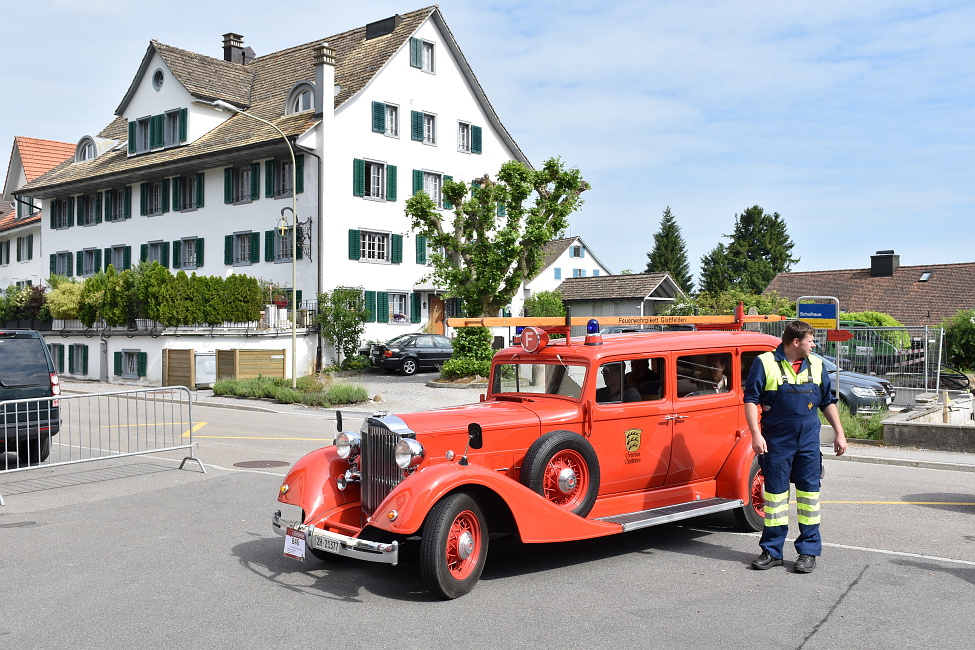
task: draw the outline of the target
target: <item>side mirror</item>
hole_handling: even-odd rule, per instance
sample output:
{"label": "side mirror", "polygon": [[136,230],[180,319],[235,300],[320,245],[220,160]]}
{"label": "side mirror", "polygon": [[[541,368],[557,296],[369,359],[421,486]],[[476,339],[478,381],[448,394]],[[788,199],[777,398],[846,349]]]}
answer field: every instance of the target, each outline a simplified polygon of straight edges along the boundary
{"label": "side mirror", "polygon": [[343,420],[342,416],[341,411],[337,410],[336,413],[336,432],[343,432]]}
{"label": "side mirror", "polygon": [[481,449],[483,446],[482,430],[480,425],[476,423],[470,423],[468,427],[469,439],[469,447],[475,449]]}

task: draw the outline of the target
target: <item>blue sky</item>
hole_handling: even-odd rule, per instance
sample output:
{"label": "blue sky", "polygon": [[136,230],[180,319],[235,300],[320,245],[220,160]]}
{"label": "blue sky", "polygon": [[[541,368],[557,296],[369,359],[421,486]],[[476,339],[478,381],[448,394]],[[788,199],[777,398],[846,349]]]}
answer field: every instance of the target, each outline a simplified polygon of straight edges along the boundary
{"label": "blue sky", "polygon": [[[694,273],[701,258],[733,229],[734,215],[755,204],[784,216],[800,260],[793,270],[864,268],[874,250],[895,249],[904,265],[975,261],[975,2],[862,1],[857,3],[721,1],[493,1],[442,0],[441,11],[504,124],[534,164],[556,155],[580,169],[593,187],[570,226],[612,270],[642,271],[664,208],[669,205],[683,231]],[[109,123],[152,39],[220,58],[223,32],[238,32],[259,56],[423,6],[383,0],[360,3],[325,1],[280,3],[281,16],[270,14],[267,2],[208,3],[173,0],[149,12],[146,4],[114,0],[37,0],[3,8],[7,34],[0,42],[0,84],[8,98],[0,114],[0,147],[9,148],[15,134],[74,142]]]}

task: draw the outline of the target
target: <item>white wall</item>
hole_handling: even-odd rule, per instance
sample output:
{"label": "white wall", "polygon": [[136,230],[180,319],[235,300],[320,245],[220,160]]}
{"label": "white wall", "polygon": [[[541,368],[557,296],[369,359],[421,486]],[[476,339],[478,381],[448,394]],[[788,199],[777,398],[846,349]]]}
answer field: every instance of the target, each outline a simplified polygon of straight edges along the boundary
{"label": "white wall", "polygon": [[[179,82],[166,65],[158,53],[154,52],[145,73],[140,83],[121,116],[130,121],[178,108],[185,108],[190,106],[193,98],[183,85]],[[164,82],[158,91],[152,86],[152,79],[157,69],[162,69]]]}

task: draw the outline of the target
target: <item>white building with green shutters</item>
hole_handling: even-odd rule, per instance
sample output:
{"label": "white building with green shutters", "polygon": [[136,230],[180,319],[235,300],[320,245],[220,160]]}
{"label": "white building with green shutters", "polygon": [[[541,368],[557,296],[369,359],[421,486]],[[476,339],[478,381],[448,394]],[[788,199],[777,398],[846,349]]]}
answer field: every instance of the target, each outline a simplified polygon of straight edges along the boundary
{"label": "white building with green shutters", "polygon": [[[144,261],[205,275],[247,274],[290,288],[294,263],[301,306],[313,310],[315,294],[339,286],[362,286],[371,315],[364,337],[377,340],[424,327],[440,332],[451,306],[428,280],[426,243],[412,233],[404,209],[405,198],[424,190],[446,211],[441,191],[444,179],[469,180],[496,171],[508,159],[528,162],[495,113],[436,5],[274,53],[256,56],[238,34],[225,34],[222,59],[152,41],[110,123],[96,134],[80,134],[74,156],[21,189],[43,205],[42,251],[51,273],[85,278],[113,264],[118,271]],[[162,349],[193,345],[193,331],[119,341],[147,354],[142,382],[161,382]],[[329,348],[319,350],[316,333],[301,328],[304,343],[296,362],[301,373],[335,356]],[[108,337],[98,363],[88,363],[85,376],[115,379],[115,338]],[[288,326],[269,315],[258,331],[250,323],[243,343],[252,346]],[[293,251],[290,232],[275,228],[296,198],[299,244]],[[291,156],[281,132],[294,149],[297,179],[292,183]],[[235,336],[233,324],[209,335]]]}

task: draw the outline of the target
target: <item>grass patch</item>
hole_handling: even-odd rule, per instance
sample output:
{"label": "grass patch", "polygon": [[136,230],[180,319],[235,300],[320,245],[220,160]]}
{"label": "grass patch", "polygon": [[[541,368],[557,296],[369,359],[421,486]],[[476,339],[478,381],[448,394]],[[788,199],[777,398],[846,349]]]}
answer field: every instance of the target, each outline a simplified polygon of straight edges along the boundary
{"label": "grass patch", "polygon": [[[885,408],[871,414],[857,415],[852,414],[847,406],[839,401],[838,407],[841,424],[848,439],[865,439],[883,441],[883,420],[889,416],[889,411]],[[819,416],[821,423],[828,424],[821,412]]]}
{"label": "grass patch", "polygon": [[362,385],[337,383],[329,375],[306,375],[297,379],[297,389],[291,388],[291,379],[273,378],[261,376],[251,379],[225,379],[215,382],[213,389],[215,395],[228,395],[252,398],[271,398],[283,403],[297,403],[328,408],[337,404],[349,404],[366,401],[369,396]]}

